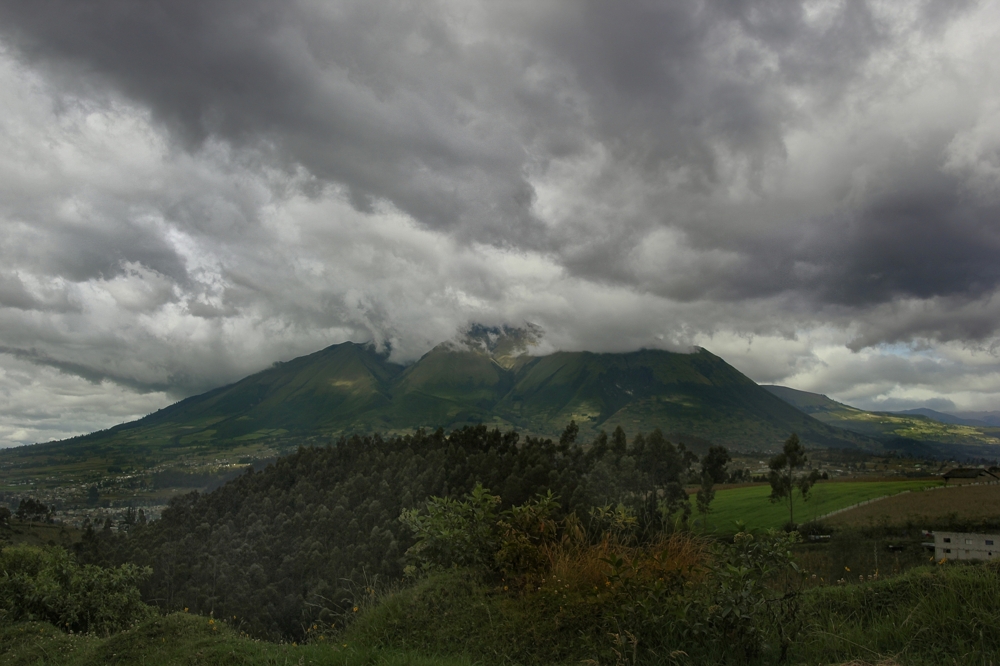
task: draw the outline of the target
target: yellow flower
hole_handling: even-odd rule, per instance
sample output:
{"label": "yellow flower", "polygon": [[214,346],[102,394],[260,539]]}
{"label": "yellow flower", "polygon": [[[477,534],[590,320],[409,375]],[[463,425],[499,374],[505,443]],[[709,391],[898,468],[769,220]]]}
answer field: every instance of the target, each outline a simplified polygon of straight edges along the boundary
{"label": "yellow flower", "polygon": [[845,566],[845,571],[850,572],[850,568]]}
{"label": "yellow flower", "polygon": [[358,612],[359,608],[358,606],[354,606],[353,608],[353,612]]}

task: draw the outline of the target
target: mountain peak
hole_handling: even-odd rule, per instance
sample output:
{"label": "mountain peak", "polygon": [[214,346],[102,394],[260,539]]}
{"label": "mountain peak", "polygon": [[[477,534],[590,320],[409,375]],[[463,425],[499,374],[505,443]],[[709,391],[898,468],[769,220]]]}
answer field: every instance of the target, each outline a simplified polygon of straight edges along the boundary
{"label": "mountain peak", "polygon": [[488,326],[476,323],[470,325],[468,329],[456,339],[447,344],[450,349],[477,352],[487,355],[503,367],[508,368],[512,367],[516,358],[528,354],[531,348],[537,345],[541,340],[544,332],[541,327],[526,321],[523,327],[515,327],[506,325],[496,326]]}

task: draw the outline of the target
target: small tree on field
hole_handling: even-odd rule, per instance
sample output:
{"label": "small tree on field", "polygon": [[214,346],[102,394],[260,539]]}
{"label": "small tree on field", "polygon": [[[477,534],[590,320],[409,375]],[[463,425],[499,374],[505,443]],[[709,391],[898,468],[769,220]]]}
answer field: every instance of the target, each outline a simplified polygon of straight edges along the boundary
{"label": "small tree on field", "polygon": [[772,503],[786,501],[789,509],[790,517],[789,523],[794,526],[794,492],[796,488],[800,491],[803,501],[807,501],[812,487],[820,477],[819,471],[814,470],[807,475],[796,476],[796,470],[802,469],[808,461],[807,457],[797,435],[794,432],[784,444],[782,453],[771,459],[769,464],[770,470],[768,479],[772,489],[770,499]]}
{"label": "small tree on field", "polygon": [[701,461],[701,487],[696,496],[697,509],[703,515],[703,524],[707,524],[707,515],[710,510],[710,505],[715,495],[714,484],[723,482],[727,479],[726,466],[731,459],[727,449],[722,446],[712,446]]}

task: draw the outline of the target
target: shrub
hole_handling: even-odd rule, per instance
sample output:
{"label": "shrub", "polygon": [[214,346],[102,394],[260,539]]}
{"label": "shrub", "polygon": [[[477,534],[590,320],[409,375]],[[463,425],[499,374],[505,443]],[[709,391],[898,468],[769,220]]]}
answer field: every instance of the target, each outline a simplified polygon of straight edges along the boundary
{"label": "shrub", "polygon": [[79,564],[68,552],[58,547],[42,548],[22,545],[5,548],[0,554],[0,623],[7,624],[24,621],[48,622],[65,630],[76,632],[91,632],[107,635],[147,618],[153,613],[152,609],[141,601],[138,584],[152,573],[149,569],[127,564],[111,569]]}

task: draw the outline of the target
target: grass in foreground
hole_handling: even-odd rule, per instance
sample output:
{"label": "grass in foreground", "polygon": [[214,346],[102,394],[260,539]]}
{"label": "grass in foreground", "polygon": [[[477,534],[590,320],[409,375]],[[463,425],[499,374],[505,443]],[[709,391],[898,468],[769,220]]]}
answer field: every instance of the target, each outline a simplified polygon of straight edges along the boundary
{"label": "grass in foreground", "polygon": [[[995,567],[947,565],[917,569],[891,579],[859,584],[816,588],[804,593],[798,617],[803,625],[789,652],[788,663],[804,665],[865,664],[928,666],[951,664],[992,666],[1000,662],[1000,578]],[[446,576],[428,581],[392,597],[361,620],[349,634],[368,644],[405,646],[426,651],[473,654],[487,664],[616,664],[615,658],[588,662],[596,655],[573,644],[573,638],[551,619],[536,611],[536,600],[500,598],[460,577]],[[668,660],[642,654],[640,638],[638,660],[618,659],[619,664],[686,664],[745,663],[716,655],[709,662],[679,654]],[[775,655],[771,654],[749,664],[774,664]],[[625,624],[620,627],[622,637],[636,629]],[[718,636],[719,645],[726,643],[726,636]],[[613,637],[605,637],[613,650]]]}
{"label": "grass in foreground", "polygon": [[470,666],[473,662],[460,657],[423,656],[398,650],[374,650],[343,642],[331,645],[325,640],[310,645],[276,644],[259,641],[239,635],[227,627],[206,617],[176,613],[147,621],[129,630],[107,638],[84,635],[69,635],[48,624],[26,623],[0,629],[0,663],[11,666],[49,664],[63,666],[102,666],[106,664],[142,664],[148,666],[164,666],[182,664],[186,666],[244,665],[249,666],[275,666],[289,664],[343,666]]}
{"label": "grass in foreground", "polygon": [[[759,485],[718,491],[707,520],[709,530],[725,533],[734,532],[736,522],[741,521],[751,528],[760,529],[779,528],[786,524],[789,518],[787,506],[783,503],[774,504],[769,501],[770,485]],[[911,495],[926,488],[941,485],[938,480],[909,480],[905,481],[842,482],[836,481],[818,483],[812,490],[808,501],[803,502],[797,492],[795,499],[795,522],[802,524],[834,511],[871,499],[900,493],[907,490],[912,491]],[[700,514],[694,513],[696,517],[700,520]]]}
{"label": "grass in foreground", "polygon": [[791,653],[792,661],[798,663],[833,663],[855,659],[877,662],[891,660],[896,663],[916,666],[945,664],[992,665],[1000,662],[1000,587],[998,567],[989,565],[946,565],[912,570],[903,575],[874,583],[819,588],[806,595],[803,613],[808,619],[804,634]]}
{"label": "grass in foreground", "polygon": [[[65,634],[50,625],[29,622],[0,630],[0,663],[13,665],[56,664],[71,666],[96,666],[105,664],[190,665],[249,665],[310,664],[338,666],[471,666],[475,664],[578,664],[587,657],[573,644],[575,628],[563,626],[546,613],[552,590],[510,598],[478,585],[470,577],[452,573],[421,581],[418,585],[387,597],[333,644],[330,636],[306,645],[267,643],[250,639],[207,617],[178,614],[158,617],[109,638]],[[799,616],[803,626],[788,655],[790,664],[928,666],[941,664],[986,665],[1000,662],[1000,575],[995,565],[948,565],[921,568],[890,579],[868,583],[812,589],[803,595]],[[642,654],[636,664],[700,664],[679,654],[668,662]],[[580,622],[597,609],[582,607],[572,611]],[[615,664],[614,658],[599,663]]]}

